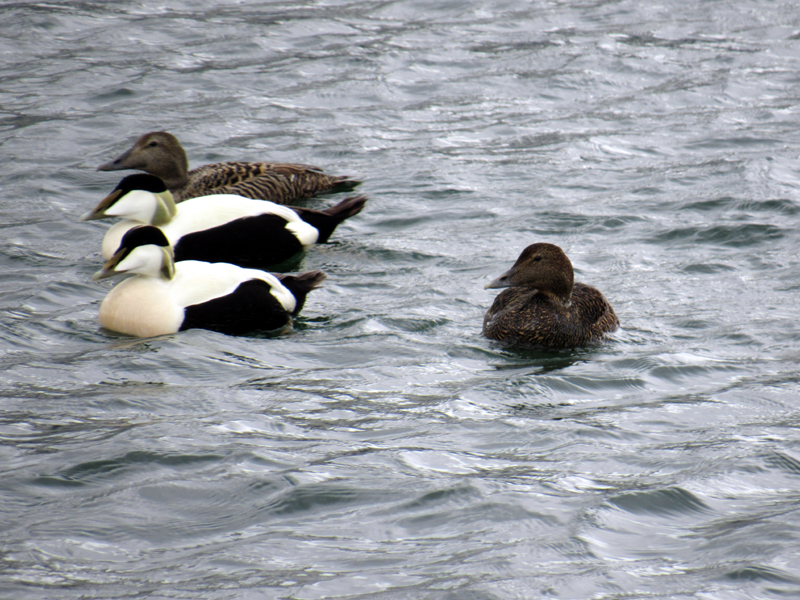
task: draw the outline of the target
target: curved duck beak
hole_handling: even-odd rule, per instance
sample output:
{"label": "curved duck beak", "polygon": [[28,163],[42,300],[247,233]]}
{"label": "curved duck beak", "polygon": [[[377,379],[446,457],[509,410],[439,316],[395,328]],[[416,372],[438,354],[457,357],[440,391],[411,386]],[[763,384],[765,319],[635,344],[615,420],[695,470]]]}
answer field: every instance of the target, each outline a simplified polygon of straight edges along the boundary
{"label": "curved duck beak", "polygon": [[120,194],[120,190],[116,190],[107,196],[93,209],[80,217],[79,221],[97,220],[110,217],[104,213],[118,198]]}
{"label": "curved duck beak", "polygon": [[92,278],[94,282],[119,274],[115,269],[118,264],[126,254],[126,249],[120,249],[104,264],[102,268],[95,273]]}
{"label": "curved duck beak", "polygon": [[133,146],[115,159],[102,165],[97,168],[98,171],[112,171],[130,169],[139,169],[143,165],[134,164],[135,161],[131,161],[130,157],[134,149]]}
{"label": "curved duck beak", "polygon": [[510,287],[509,278],[512,271],[508,271],[503,274],[485,285],[484,288],[485,289],[503,288]]}

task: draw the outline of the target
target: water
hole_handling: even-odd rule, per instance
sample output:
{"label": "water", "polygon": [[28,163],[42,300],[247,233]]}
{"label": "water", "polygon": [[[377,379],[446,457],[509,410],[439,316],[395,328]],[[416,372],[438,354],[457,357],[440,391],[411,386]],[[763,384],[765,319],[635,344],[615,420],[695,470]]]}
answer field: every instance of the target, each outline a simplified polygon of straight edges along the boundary
{"label": "water", "polygon": [[[2,355],[0,596],[9,598],[427,598],[782,598],[800,596],[800,499],[798,245],[800,17],[792,3],[735,2],[330,2],[19,2],[0,5],[0,159],[2,175],[0,270]],[[326,287],[313,293],[293,333],[276,338],[232,337],[198,330],[139,342],[101,330],[95,322],[99,303],[111,284],[92,283],[105,224],[77,222],[121,177],[94,171],[147,130],[171,130],[185,144],[192,164],[238,159],[306,162],[362,179],[368,209],[339,229],[332,244],[308,251],[300,267],[328,272]],[[571,256],[579,279],[602,289],[624,325],[609,345],[560,353],[505,350],[480,336],[481,319],[496,293],[482,289],[532,241],[556,242]]]}

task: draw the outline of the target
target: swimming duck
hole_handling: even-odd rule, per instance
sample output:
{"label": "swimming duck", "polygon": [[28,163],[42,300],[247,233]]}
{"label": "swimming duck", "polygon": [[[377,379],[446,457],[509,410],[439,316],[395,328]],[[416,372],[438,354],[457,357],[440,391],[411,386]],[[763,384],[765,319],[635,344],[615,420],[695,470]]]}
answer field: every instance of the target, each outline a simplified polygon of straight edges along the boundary
{"label": "swimming duck", "polygon": [[100,324],[107,329],[138,337],[150,337],[196,328],[208,329],[232,335],[242,334],[257,330],[276,330],[289,324],[302,308],[307,294],[321,284],[326,277],[320,270],[294,275],[277,276],[257,269],[245,269],[231,264],[194,261],[175,262],[167,239],[157,227],[139,226],[125,233],[118,251],[93,277],[95,281],[123,273],[136,274],[114,287],[102,302],[99,313]]}
{"label": "swimming duck", "polygon": [[308,165],[258,162],[229,162],[208,164],[189,171],[186,153],[175,136],[166,132],[159,131],[148,133],[139,138],[132,147],[115,159],[98,167],[99,171],[110,171],[130,169],[141,170],[161,178],[172,193],[177,203],[190,198],[215,194],[234,194],[253,199],[267,200],[280,204],[286,204],[322,193],[353,190],[360,182],[345,177],[325,174],[320,168]]}
{"label": "swimming duck", "polygon": [[195,260],[210,262],[225,262],[248,268],[263,268],[280,263],[314,244],[327,242],[336,227],[343,221],[361,211],[367,199],[363,196],[351,197],[323,211],[282,206],[267,201],[253,200],[230,194],[218,194],[190,199],[177,205],[162,180],[150,174],[136,174],[125,177],[115,189],[92,210],[82,216],[80,220],[93,220],[112,217],[121,217],[127,219],[112,226],[103,238],[102,255],[107,260],[115,253],[125,232],[138,225],[148,224],[160,227],[173,247],[176,261]]}
{"label": "swimming duck", "polygon": [[507,288],[498,295],[484,318],[483,333],[488,338],[528,347],[554,350],[581,346],[599,341],[619,327],[619,321],[613,309],[599,290],[586,284],[574,282],[574,272],[571,262],[560,247],[547,243],[536,243],[525,248],[510,270],[488,284],[484,288]]}

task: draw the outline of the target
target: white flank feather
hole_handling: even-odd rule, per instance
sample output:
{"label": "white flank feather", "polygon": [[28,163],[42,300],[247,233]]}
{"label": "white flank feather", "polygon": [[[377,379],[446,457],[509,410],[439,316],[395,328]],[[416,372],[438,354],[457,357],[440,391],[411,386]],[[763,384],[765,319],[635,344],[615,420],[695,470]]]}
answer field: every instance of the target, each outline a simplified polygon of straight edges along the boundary
{"label": "white flank feather", "polygon": [[201,303],[230,294],[243,282],[253,279],[260,279],[268,283],[271,287],[271,293],[287,311],[292,312],[296,306],[296,300],[289,290],[283,286],[278,278],[267,272],[255,269],[248,269],[225,263],[209,263],[198,261],[181,261],[176,263],[176,274],[172,282],[173,295],[181,306],[188,306]]}

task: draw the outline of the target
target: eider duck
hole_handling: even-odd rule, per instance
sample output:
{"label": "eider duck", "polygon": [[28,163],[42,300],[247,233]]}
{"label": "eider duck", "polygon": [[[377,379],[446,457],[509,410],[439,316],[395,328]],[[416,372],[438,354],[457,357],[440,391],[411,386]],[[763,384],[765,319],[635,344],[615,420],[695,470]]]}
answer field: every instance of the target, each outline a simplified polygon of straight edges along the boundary
{"label": "eider duck", "polygon": [[613,309],[599,290],[586,284],[574,282],[574,272],[571,262],[560,247],[547,243],[536,243],[525,248],[510,270],[486,285],[485,288],[507,288],[499,294],[484,318],[483,333],[488,338],[526,347],[553,350],[577,347],[601,340],[619,327],[619,321]]}
{"label": "eider duck", "polygon": [[126,232],[118,251],[92,279],[98,280],[122,273],[131,273],[137,275],[123,281],[113,288],[102,302],[99,313],[100,324],[107,329],[138,337],[150,337],[196,328],[208,329],[231,335],[243,334],[258,330],[276,330],[289,324],[302,308],[307,294],[318,286],[325,278],[324,273],[317,271],[279,277],[261,270],[247,269],[229,264],[194,261],[174,262],[171,248],[162,232],[154,226],[141,226]]}
{"label": "eider duck", "polygon": [[320,168],[308,165],[259,162],[229,162],[208,164],[189,171],[186,153],[175,136],[166,132],[160,131],[148,133],[139,138],[131,148],[115,159],[98,167],[99,172],[131,169],[144,171],[162,179],[173,194],[176,203],[190,198],[215,194],[233,194],[259,200],[267,200],[280,204],[288,204],[317,194],[351,190],[360,183],[345,176],[334,176],[324,173]]}
{"label": "eider duck", "polygon": [[278,264],[316,243],[326,243],[339,223],[361,211],[367,199],[363,196],[351,197],[326,210],[297,209],[229,194],[218,194],[190,199],[177,205],[163,181],[153,175],[137,174],[125,177],[115,189],[92,210],[82,216],[81,221],[115,217],[127,219],[112,226],[103,238],[102,255],[107,260],[115,253],[125,232],[138,225],[148,224],[160,227],[174,249],[176,261],[195,260],[207,262],[225,262],[248,268],[264,268]]}

